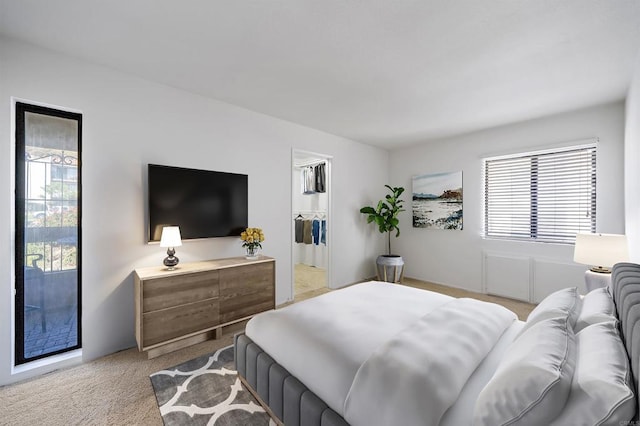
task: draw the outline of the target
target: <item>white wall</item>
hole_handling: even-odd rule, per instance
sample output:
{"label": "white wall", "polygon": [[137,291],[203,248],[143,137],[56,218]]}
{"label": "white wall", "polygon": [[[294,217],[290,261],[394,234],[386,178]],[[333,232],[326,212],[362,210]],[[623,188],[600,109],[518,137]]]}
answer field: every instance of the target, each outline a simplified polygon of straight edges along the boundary
{"label": "white wall", "polygon": [[640,54],[637,61],[631,86],[626,100],[625,157],[625,202],[626,232],[629,244],[630,258],[633,262],[640,263]]}
{"label": "white wall", "polygon": [[[23,379],[34,373],[11,374],[13,258],[13,176],[12,97],[80,110],[83,114],[83,297],[82,337],[84,361],[134,346],[133,291],[132,272],[135,268],[161,264],[164,254],[158,246],[145,244],[145,167],[151,163],[249,174],[249,225],[263,227],[267,237],[263,252],[277,259],[277,304],[289,298],[291,281],[291,148],[320,152],[333,156],[333,270],[333,286],[338,287],[373,275],[373,260],[383,246],[383,240],[375,236],[362,220],[358,208],[379,197],[382,186],[388,179],[388,152],[298,125],[188,93],[0,37],[0,158],[2,162],[0,185],[3,201],[0,208],[0,258],[5,260],[0,275],[0,341],[4,342],[0,357],[0,384]],[[177,253],[182,262],[242,255],[241,242],[233,237],[184,243]]]}
{"label": "white wall", "polygon": [[[483,239],[482,184],[482,157],[497,155],[548,147],[590,138],[599,138],[597,172],[597,228],[599,232],[624,233],[623,155],[624,105],[620,102],[530,121],[486,130],[462,136],[437,141],[392,152],[390,158],[390,177],[393,184],[404,186],[409,194],[406,198],[409,209],[401,215],[401,235],[396,246],[406,262],[405,276],[482,292],[485,267],[484,254],[527,259],[520,279],[505,273],[504,280],[512,283],[518,294],[528,294],[530,300],[537,300],[554,288],[583,284],[582,275],[585,268],[572,263],[573,245],[507,242]],[[426,173],[456,171],[463,170],[463,189],[464,229],[460,231],[413,228],[410,208],[412,176]],[[549,276],[562,277],[561,282],[546,285]]]}

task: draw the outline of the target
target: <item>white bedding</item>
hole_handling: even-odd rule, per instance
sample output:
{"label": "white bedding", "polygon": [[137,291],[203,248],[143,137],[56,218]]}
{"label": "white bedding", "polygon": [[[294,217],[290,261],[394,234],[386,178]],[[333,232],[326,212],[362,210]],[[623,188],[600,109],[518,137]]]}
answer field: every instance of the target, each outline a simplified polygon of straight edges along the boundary
{"label": "white bedding", "polygon": [[[387,283],[371,282],[357,285],[289,306],[283,309],[260,314],[248,322],[246,329],[247,335],[340,415],[345,416],[344,405],[359,367],[382,345],[432,311],[454,299],[445,295]],[[479,392],[492,375],[503,351],[523,325],[517,320],[502,334],[495,346],[471,376],[454,404],[443,416],[441,424],[448,425],[470,424],[475,400]]]}
{"label": "white bedding", "polygon": [[491,350],[505,331],[516,319],[516,314],[501,306],[472,299],[461,298],[453,300],[433,310],[378,348],[362,365],[357,372],[345,403],[345,421],[354,426],[388,425],[393,424],[431,426],[439,425],[443,414],[452,406],[471,375]]}

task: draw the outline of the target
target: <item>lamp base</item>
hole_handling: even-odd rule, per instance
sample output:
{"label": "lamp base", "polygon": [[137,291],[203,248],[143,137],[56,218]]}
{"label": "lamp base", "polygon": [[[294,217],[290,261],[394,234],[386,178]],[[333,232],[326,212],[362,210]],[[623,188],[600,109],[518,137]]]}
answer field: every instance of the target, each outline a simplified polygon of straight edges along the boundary
{"label": "lamp base", "polygon": [[609,287],[611,282],[611,273],[594,272],[588,269],[585,273],[585,284],[587,292],[589,292],[597,288],[605,287]]}
{"label": "lamp base", "polygon": [[178,259],[175,255],[175,249],[171,247],[167,249],[167,257],[163,260],[163,264],[167,267],[167,270],[174,270],[176,266],[177,266],[179,262],[179,257]]}
{"label": "lamp base", "polygon": [[591,271],[596,273],[609,274],[611,273],[611,269],[605,267],[599,266],[595,266],[589,269]]}

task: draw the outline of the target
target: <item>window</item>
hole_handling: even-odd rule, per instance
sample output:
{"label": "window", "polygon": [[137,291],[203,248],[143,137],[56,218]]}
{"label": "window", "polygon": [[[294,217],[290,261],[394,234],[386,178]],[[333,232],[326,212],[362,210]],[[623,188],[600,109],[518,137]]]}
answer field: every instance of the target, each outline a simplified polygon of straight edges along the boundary
{"label": "window", "polygon": [[[51,164],[50,168],[51,178],[52,181],[60,181],[77,182],[77,169],[76,164],[70,163],[62,165],[56,164]],[[68,158],[67,161],[71,161]]]}
{"label": "window", "polygon": [[596,143],[553,150],[523,153],[517,155],[489,158],[484,160],[485,208],[484,237],[546,242],[573,243],[577,232],[595,232],[596,220]]}

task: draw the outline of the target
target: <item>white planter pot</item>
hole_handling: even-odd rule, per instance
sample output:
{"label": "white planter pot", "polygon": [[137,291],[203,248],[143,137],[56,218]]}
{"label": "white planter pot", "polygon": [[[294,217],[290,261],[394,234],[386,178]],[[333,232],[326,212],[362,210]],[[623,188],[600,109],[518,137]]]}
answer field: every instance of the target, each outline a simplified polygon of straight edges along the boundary
{"label": "white planter pot", "polygon": [[404,262],[402,257],[398,255],[380,255],[376,260],[377,280],[382,281],[396,283],[402,282],[404,270]]}

